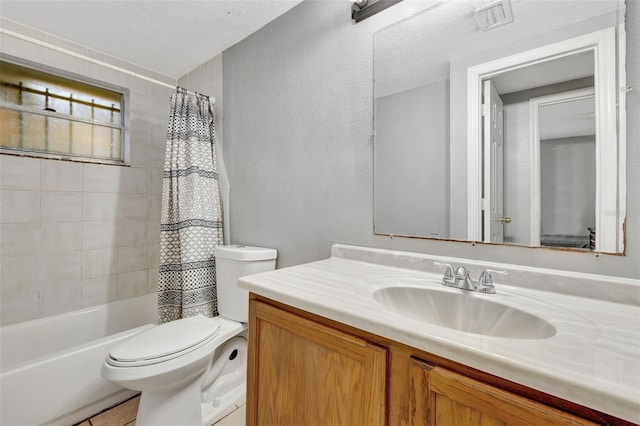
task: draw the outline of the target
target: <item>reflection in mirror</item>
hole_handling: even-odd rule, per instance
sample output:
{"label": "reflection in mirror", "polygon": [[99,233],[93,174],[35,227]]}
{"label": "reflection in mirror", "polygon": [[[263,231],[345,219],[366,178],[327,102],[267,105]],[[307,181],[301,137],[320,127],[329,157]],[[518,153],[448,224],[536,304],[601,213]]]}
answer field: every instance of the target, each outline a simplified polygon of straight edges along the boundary
{"label": "reflection in mirror", "polygon": [[545,97],[542,103],[539,98],[530,100],[531,108],[537,108],[537,121],[530,124],[537,125],[539,138],[534,142],[539,153],[539,167],[536,171],[535,179],[540,182],[540,194],[539,207],[531,212],[540,216],[535,223],[540,223],[540,229],[532,228],[530,245],[583,248],[590,248],[590,234],[585,234],[585,230],[595,232],[596,159],[595,150],[595,107],[593,88],[588,89],[568,91]]}
{"label": "reflection in mirror", "polygon": [[[499,146],[502,155],[492,152],[488,162],[491,170],[491,216],[484,226],[491,231],[490,242],[501,242],[534,246],[538,245],[580,248],[589,248],[589,227],[595,228],[595,178],[595,155],[594,51],[587,51],[524,67],[491,77],[483,82],[494,88],[485,90],[490,96],[489,104],[499,106],[502,116],[496,118],[493,110],[483,118],[496,121],[498,129],[504,128],[504,134]],[[570,155],[554,165],[561,170],[552,169],[551,154],[562,148],[547,149],[550,142],[560,146],[561,142],[577,136],[590,136],[592,163],[579,163]],[[580,194],[585,191],[593,195],[586,200]],[[491,129],[491,123],[482,123],[485,129]],[[530,167],[529,177],[521,173]],[[499,173],[503,178],[494,178],[494,173]],[[517,142],[504,144],[504,140]],[[591,172],[584,176],[585,169]]]}
{"label": "reflection in mirror", "polygon": [[618,58],[624,58],[624,43],[617,43],[623,33],[624,2],[620,1],[548,2],[533,0],[511,4],[513,22],[485,32],[477,27],[473,12],[487,1],[445,2],[375,33],[375,84],[374,215],[375,233],[383,234],[555,247],[618,253],[623,251],[624,185],[618,185],[618,179],[624,179],[624,139],[619,138],[617,126],[624,121],[624,67],[617,67]]}

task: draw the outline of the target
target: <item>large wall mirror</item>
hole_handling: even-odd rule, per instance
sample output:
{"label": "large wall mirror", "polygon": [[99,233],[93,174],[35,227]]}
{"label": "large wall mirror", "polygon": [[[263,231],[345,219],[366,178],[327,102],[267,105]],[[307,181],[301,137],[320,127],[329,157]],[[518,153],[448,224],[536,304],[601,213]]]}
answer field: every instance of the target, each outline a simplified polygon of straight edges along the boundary
{"label": "large wall mirror", "polygon": [[625,59],[624,0],[577,2],[573,0],[454,1],[434,1],[428,9],[374,33],[375,119],[374,160],[374,222],[376,234],[552,247],[608,253],[624,253],[625,185]]}

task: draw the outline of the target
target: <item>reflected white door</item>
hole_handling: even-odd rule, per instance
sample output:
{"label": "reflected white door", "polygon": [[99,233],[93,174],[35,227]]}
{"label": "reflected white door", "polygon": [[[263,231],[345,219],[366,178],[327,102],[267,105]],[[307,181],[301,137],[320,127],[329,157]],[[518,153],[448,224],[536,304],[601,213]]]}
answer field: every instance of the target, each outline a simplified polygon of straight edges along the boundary
{"label": "reflected white door", "polygon": [[484,84],[484,160],[484,200],[483,204],[484,214],[484,241],[502,243],[504,239],[504,210],[503,193],[504,181],[503,177],[504,169],[504,109],[502,100],[490,80],[486,80]]}

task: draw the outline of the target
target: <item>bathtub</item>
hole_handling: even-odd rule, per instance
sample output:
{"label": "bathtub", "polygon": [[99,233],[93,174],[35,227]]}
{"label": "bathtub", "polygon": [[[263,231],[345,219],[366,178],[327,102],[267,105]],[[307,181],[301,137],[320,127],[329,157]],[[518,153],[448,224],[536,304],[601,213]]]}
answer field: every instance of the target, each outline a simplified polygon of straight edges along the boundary
{"label": "bathtub", "polygon": [[157,321],[157,295],[154,293],[138,297],[21,323],[0,327],[0,424],[4,426],[35,425],[71,425],[133,396],[135,392],[121,388],[101,378],[100,368],[111,347],[136,333],[152,327]]}

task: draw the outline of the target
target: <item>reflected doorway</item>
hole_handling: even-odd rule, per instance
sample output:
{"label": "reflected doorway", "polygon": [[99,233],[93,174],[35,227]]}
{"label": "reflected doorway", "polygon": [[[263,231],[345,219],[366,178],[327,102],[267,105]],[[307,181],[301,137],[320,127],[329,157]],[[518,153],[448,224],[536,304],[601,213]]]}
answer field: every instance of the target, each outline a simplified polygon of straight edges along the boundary
{"label": "reflected doorway", "polygon": [[586,89],[563,92],[530,100],[532,156],[532,180],[531,243],[545,246],[564,247],[590,249],[590,234],[595,234],[596,176],[596,136],[594,91],[592,87]]}
{"label": "reflected doorway", "polygon": [[589,249],[590,230],[595,230],[596,202],[595,156],[596,152],[595,56],[593,49],[533,63],[524,63],[514,69],[496,73],[482,80],[482,126],[481,239],[487,242]]}

